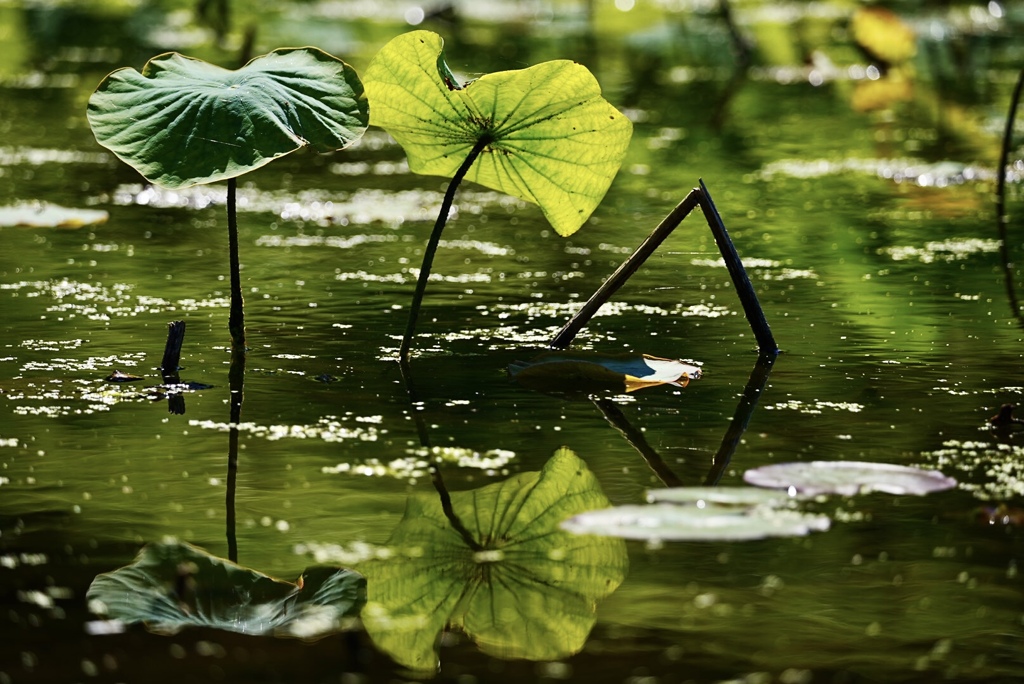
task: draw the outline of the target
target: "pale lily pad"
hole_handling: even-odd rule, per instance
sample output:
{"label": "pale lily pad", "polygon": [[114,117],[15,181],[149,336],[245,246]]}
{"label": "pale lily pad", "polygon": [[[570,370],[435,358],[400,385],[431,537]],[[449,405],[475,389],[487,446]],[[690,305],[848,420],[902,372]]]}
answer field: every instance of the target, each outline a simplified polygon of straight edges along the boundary
{"label": "pale lily pad", "polygon": [[582,513],[562,523],[561,528],[580,535],[597,535],[649,541],[746,541],[772,537],[803,536],[815,531],[826,531],[830,525],[829,517],[790,510],[781,510],[765,506],[738,506],[707,503],[704,507],[657,503],[649,505],[627,505]]}
{"label": "pale lily pad", "polygon": [[172,635],[187,626],[201,626],[248,634],[271,634],[316,639],[349,627],[348,619],[357,616],[365,601],[365,578],[353,571],[339,568],[316,567],[305,570],[297,583],[283,582],[209,554],[194,546],[171,540],[146,546],[131,565],[97,576],[88,589],[87,596],[92,611],[124,623],[144,623],[149,630]]}
{"label": "pale lily pad", "polygon": [[509,366],[509,372],[514,379],[525,386],[540,391],[571,393],[604,391],[625,392],[666,384],[685,388],[691,379],[701,378],[702,371],[698,366],[679,361],[638,354],[605,355],[586,352],[545,352],[528,362],[515,362]]}
{"label": "pale lily pad", "polygon": [[74,228],[105,223],[109,216],[106,211],[90,209],[67,208],[62,206],[43,202],[26,202],[0,208],[0,227],[8,227],[19,226],[42,228],[54,227],[61,228]]}
{"label": "pale lily pad", "polygon": [[775,508],[790,506],[798,500],[798,496],[791,496],[787,493],[752,487],[675,487],[649,490],[646,499],[651,503],[670,503],[680,505],[692,505],[700,507],[711,505],[722,507],[738,507],[747,508],[755,506],[763,506]]}
{"label": "pale lily pad", "polygon": [[131,68],[116,69],[103,80],[89,99],[87,117],[97,141],[153,182],[172,189],[233,178],[307,145],[324,153],[346,147],[361,136],[368,122],[368,107],[358,75],[347,63],[317,48],[282,48],[254,59],[240,69],[232,71],[176,53],[165,53],[148,61],[141,73]]}
{"label": "pale lily pad", "polygon": [[371,105],[370,123],[384,128],[405,149],[412,172],[452,178],[479,140],[489,141],[464,178],[538,205],[559,235],[570,235],[580,228],[603,199],[624,158],[632,132],[632,123],[601,96],[601,87],[586,66],[567,60],[548,61],[525,69],[488,74],[461,85],[445,63],[442,37],[423,29],[398,36],[381,48],[362,76]]}
{"label": "pale lily pad", "polygon": [[558,529],[558,523],[573,514],[609,505],[595,477],[572,451],[560,448],[540,472],[520,473],[501,483],[450,494],[451,512],[464,525],[464,534],[456,530],[437,495],[418,495],[409,499],[405,515],[388,542],[394,555],[359,566],[368,579],[368,601],[361,618],[375,645],[402,665],[420,671],[435,672],[439,661],[438,638],[444,628],[461,629],[486,653],[499,657],[549,661],[572,655],[581,649],[596,620],[596,601],[612,593],[624,578],[629,558],[622,540],[578,537]]}
{"label": "pale lily pad", "polygon": [[761,487],[784,489],[811,496],[833,494],[850,496],[872,492],[880,492],[898,495],[923,495],[956,487],[956,480],[938,471],[883,463],[844,461],[813,461],[804,463],[796,462],[771,465],[749,470],[744,473],[744,480],[749,484]]}

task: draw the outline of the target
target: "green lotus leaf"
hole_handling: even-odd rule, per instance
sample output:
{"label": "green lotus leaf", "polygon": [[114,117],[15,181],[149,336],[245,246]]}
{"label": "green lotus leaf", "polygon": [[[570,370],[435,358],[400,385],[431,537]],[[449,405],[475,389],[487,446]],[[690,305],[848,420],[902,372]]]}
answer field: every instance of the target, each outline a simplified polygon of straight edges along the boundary
{"label": "green lotus leaf", "polygon": [[359,77],[349,65],[317,48],[283,48],[254,59],[240,69],[233,71],[175,53],[166,53],[148,61],[141,73],[129,67],[109,73],[89,99],[87,116],[97,141],[153,182],[173,189],[236,177],[307,145],[323,153],[346,147],[361,136],[368,122],[368,106]]}
{"label": "green lotus leaf", "polygon": [[405,667],[425,671],[435,670],[438,662],[437,638],[446,626],[464,631],[485,652],[498,657],[549,661],[579,652],[595,622],[596,601],[612,593],[624,578],[628,562],[624,543],[617,539],[576,536],[558,529],[559,522],[579,512],[609,505],[594,476],[573,452],[561,448],[539,472],[522,473],[497,484],[450,495],[452,511],[474,541],[475,549],[450,523],[437,496],[415,496],[409,499],[405,514],[388,543],[395,551],[390,559],[373,561],[360,568],[368,580],[368,602],[361,618],[375,644]]}
{"label": "green lotus leaf", "polygon": [[171,540],[147,545],[131,565],[97,576],[88,589],[87,598],[93,611],[126,624],[143,623],[153,632],[175,633],[188,626],[203,626],[247,634],[272,634],[305,638],[320,637],[346,628],[348,619],[357,616],[365,601],[365,578],[353,571],[339,568],[316,567],[305,570],[297,583],[283,582],[209,554],[195,546]]}
{"label": "green lotus leaf", "polygon": [[598,82],[586,67],[568,60],[549,61],[522,70],[495,72],[460,86],[445,63],[441,36],[421,29],[394,38],[379,51],[363,74],[371,111],[370,123],[382,127],[405,148],[411,171],[451,178],[480,139],[489,142],[466,175],[466,179],[538,205],[557,232],[566,237],[579,229],[604,197],[625,155],[633,128],[629,120],[602,97]]}

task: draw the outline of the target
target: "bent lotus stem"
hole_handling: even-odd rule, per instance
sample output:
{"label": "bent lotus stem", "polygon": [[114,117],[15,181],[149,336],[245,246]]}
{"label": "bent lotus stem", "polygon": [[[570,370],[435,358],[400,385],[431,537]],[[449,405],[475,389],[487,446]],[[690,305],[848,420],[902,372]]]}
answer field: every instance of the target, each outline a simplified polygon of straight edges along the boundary
{"label": "bent lotus stem", "polygon": [[761,354],[777,354],[779,350],[747,274],[706,187],[701,179],[699,188],[692,189],[684,198],[640,245],[598,289],[556,335],[549,344],[552,348],[563,349],[569,346],[579,332],[597,312],[606,301],[611,298],[654,252],[660,245],[696,207],[700,206],[726,264],[749,323],[754,333]]}
{"label": "bent lotus stem", "polygon": [[1012,261],[1008,241],[1008,218],[1006,214],[1006,173],[1015,125],[1016,114],[1024,86],[1024,69],[1019,76],[1012,96],[1004,133],[998,169],[996,199],[996,206],[997,227],[1001,243],[1001,254],[1004,270],[1006,287],[1011,308],[1015,317],[1024,325],[1024,319],[1014,287]]}
{"label": "bent lotus stem", "polygon": [[476,143],[452,178],[445,193],[439,213],[426,247],[411,305],[406,328],[399,352],[399,359],[403,361],[407,360],[427,283],[429,278],[433,260],[454,199],[455,192],[470,168],[484,148],[493,141],[484,134]]}

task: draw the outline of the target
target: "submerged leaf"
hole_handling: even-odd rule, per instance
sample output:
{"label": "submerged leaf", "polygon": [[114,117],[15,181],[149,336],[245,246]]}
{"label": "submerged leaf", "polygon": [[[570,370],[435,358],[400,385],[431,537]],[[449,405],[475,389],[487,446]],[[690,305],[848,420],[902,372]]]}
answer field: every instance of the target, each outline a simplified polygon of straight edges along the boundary
{"label": "submerged leaf", "polygon": [[240,69],[232,71],[176,53],[166,53],[148,61],[141,73],[129,67],[114,71],[103,80],[88,101],[88,119],[97,141],[154,183],[175,188],[233,178],[307,145],[323,153],[344,148],[361,136],[368,122],[368,106],[359,77],[348,64],[316,48],[283,48],[254,59]]}
{"label": "submerged leaf", "polygon": [[638,354],[603,355],[594,353],[557,351],[544,353],[527,362],[515,362],[509,366],[509,372],[514,379],[525,386],[538,391],[566,393],[586,393],[603,391],[628,392],[664,384],[685,387],[691,379],[699,379],[703,371],[697,366],[679,361]]}
{"label": "submerged leaf", "polygon": [[305,569],[297,584],[283,582],[209,554],[196,547],[175,540],[147,545],[131,565],[97,576],[88,589],[87,598],[93,610],[124,623],[145,623],[148,629],[160,633],[175,633],[188,626],[203,626],[247,634],[273,634],[306,638],[315,638],[339,631],[346,626],[344,618],[357,616],[365,600],[365,578],[353,571],[339,568],[317,567]]}
{"label": "submerged leaf", "polygon": [[452,178],[477,142],[484,138],[489,142],[465,178],[538,205],[558,233],[566,237],[579,229],[602,200],[623,160],[633,130],[630,121],[602,97],[599,84],[587,68],[569,60],[554,60],[520,70],[491,73],[463,85],[458,83],[445,63],[441,36],[421,29],[390,40],[376,55],[363,75],[371,107],[371,123],[384,129],[404,146],[412,172]]}
{"label": "submerged leaf", "polygon": [[765,506],[737,506],[708,503],[704,506],[681,506],[668,503],[657,503],[649,505],[626,505],[583,513],[563,522],[561,528],[580,535],[596,535],[653,541],[742,541],[784,536],[802,536],[814,531],[826,531],[830,525],[829,517],[788,510],[781,510]]}
{"label": "submerged leaf", "polygon": [[744,473],[744,480],[750,484],[761,487],[786,489],[810,496],[832,494],[850,496],[872,492],[880,492],[898,495],[923,495],[956,487],[956,480],[938,471],[883,463],[844,461],[813,461],[804,463],[796,462],[771,465],[749,470]]}
{"label": "submerged leaf", "polygon": [[568,449],[560,449],[540,472],[522,473],[498,484],[450,495],[452,511],[474,541],[472,545],[453,526],[436,495],[418,495],[409,499],[404,517],[388,542],[396,554],[389,559],[372,561],[360,567],[368,579],[368,602],[361,618],[375,644],[402,665],[417,670],[435,670],[438,661],[437,638],[446,625],[463,631],[487,653],[498,657],[553,661],[579,651],[595,622],[596,601],[612,593],[623,580],[628,562],[624,544],[619,540],[578,537],[557,529],[560,522],[573,514],[609,505],[595,478],[582,461]]}

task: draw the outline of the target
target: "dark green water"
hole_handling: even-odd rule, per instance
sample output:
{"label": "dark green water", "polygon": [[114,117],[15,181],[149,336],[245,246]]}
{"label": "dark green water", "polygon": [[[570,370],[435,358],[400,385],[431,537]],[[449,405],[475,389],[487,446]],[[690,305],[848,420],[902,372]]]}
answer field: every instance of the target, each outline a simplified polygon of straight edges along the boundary
{"label": "dark green water", "polygon": [[[597,603],[594,628],[581,652],[503,660],[484,653],[467,636],[452,632],[440,642],[440,681],[712,682],[1019,681],[1024,675],[1024,603],[1018,569],[1024,430],[996,433],[985,420],[1002,405],[1023,400],[1022,325],[1008,299],[994,210],[996,168],[1011,92],[1024,58],[1024,14],[996,3],[925,9],[908,2],[896,7],[918,32],[918,55],[895,76],[872,80],[849,38],[847,5],[736,3],[739,28],[756,43],[752,66],[736,78],[727,32],[713,13],[641,1],[628,13],[598,2],[592,22],[569,4],[471,3],[456,23],[431,19],[421,26],[445,35],[450,65],[468,75],[569,57],[587,65],[636,125],[630,151],[605,201],[580,233],[561,239],[536,208],[476,187],[463,188],[434,267],[411,364],[414,406],[395,358],[426,237],[445,188],[444,180],[408,174],[402,150],[375,128],[354,148],[327,157],[298,152],[240,179],[239,221],[249,345],[234,488],[228,490],[229,425],[226,225],[222,185],[172,193],[153,189],[94,142],[84,116],[87,97],[106,72],[173,48],[223,64],[234,62],[180,7],[15,2],[0,6],[0,207],[35,201],[110,213],[106,223],[78,228],[0,228],[0,682],[139,681],[399,681],[413,677],[358,630],[311,643],[195,627],[167,637],[134,626],[114,635],[94,635],[84,592],[96,575],[129,564],[142,546],[171,536],[227,558],[233,531],[240,564],[289,581],[315,563],[359,567],[386,545],[413,494],[434,495],[420,450],[424,435],[439,450],[447,489],[459,493],[540,469],[564,445],[581,457],[612,504],[640,503],[659,479],[592,401],[534,393],[507,378],[508,363],[536,356],[576,309],[701,177],[707,184],[744,261],[782,350],[730,461],[719,453],[757,358],[753,336],[705,222],[693,214],[579,336],[576,348],[698,360],[705,375],[685,388],[657,387],[618,398],[617,407],[683,484],[739,484],[748,468],[785,461],[860,460],[938,468],[960,480],[958,489],[925,497],[870,495],[821,503],[833,528],[801,539],[627,545],[629,570],[618,589]],[[256,27],[256,54],[281,45],[316,44],[363,70],[380,45],[404,30],[405,4],[287,3],[234,17]],[[140,390],[156,384],[168,321],[187,321],[181,379],[213,387],[185,394],[181,416]],[[1023,259],[1020,124],[1009,186],[1009,258]],[[103,381],[116,368],[146,379],[121,386]],[[989,523],[982,509],[1002,505],[1010,513]],[[557,624],[562,617],[542,610],[534,622]]]}

